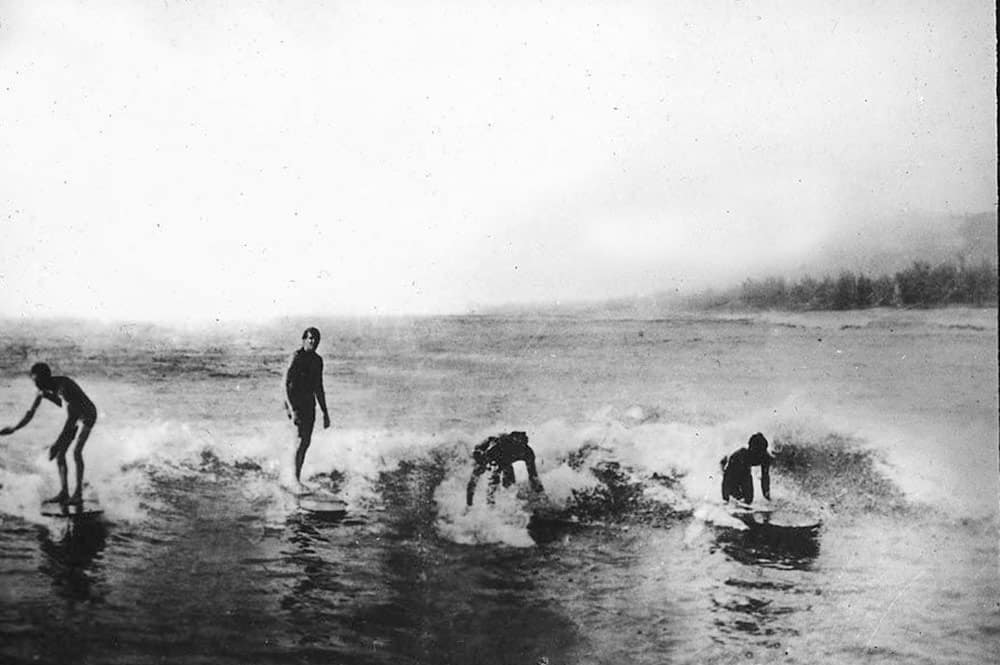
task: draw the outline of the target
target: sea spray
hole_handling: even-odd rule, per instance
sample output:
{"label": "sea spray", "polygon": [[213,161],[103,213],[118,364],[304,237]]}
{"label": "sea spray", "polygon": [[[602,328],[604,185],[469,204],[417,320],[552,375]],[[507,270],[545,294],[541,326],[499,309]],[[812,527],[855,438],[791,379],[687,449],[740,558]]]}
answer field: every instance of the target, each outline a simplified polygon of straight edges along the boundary
{"label": "sea spray", "polygon": [[452,477],[441,483],[433,495],[438,508],[438,518],[436,526],[442,536],[457,543],[469,545],[482,544],[502,544],[514,547],[531,547],[534,543],[527,531],[530,516],[519,499],[516,491],[496,491],[493,504],[482,500],[468,508],[465,502],[465,482],[459,477]]}
{"label": "sea spray", "polygon": [[[655,407],[601,408],[579,422],[554,419],[537,424],[519,423],[528,433],[550,509],[583,522],[622,521],[626,523],[667,524],[685,514],[713,522],[729,522],[719,511],[720,458],[745,445],[748,435],[759,428],[770,438],[776,461],[771,473],[774,504],[828,512],[882,511],[906,506],[906,499],[885,472],[879,456],[863,442],[831,429],[828,418],[805,407],[802,399],[790,399],[776,408],[713,425],[670,422]],[[104,423],[98,445],[86,450],[88,484],[112,519],[140,521],[147,510],[158,505],[158,483],[188,480],[231,483],[242,494],[243,500],[278,519],[296,509],[291,497],[298,489],[289,476],[294,439],[287,422],[207,423],[163,422]],[[472,469],[471,450],[481,439],[515,425],[506,424],[472,430],[452,429],[432,433],[395,429],[336,428],[316,430],[302,475],[308,484],[335,493],[354,510],[379,509],[381,479],[404,464],[438,471],[421,474],[415,482],[428,483],[441,535],[457,542],[498,542],[523,547],[534,506],[516,497],[527,485],[523,464],[514,464],[519,484],[510,490],[498,489],[494,507],[486,503],[488,474],[479,479],[474,510],[465,510],[465,489]],[[34,511],[55,470],[43,455],[22,453],[5,468],[0,503],[6,513],[27,516]]]}
{"label": "sea spray", "polygon": [[[879,454],[829,428],[827,420],[796,401],[790,401],[765,413],[753,414],[712,426],[665,422],[643,416],[646,411],[638,406],[623,412],[603,408],[590,419],[576,424],[555,420],[541,424],[529,434],[551,505],[566,517],[592,523],[611,520],[626,523],[665,524],[685,515],[692,515],[695,520],[745,530],[745,526],[724,509],[719,495],[721,457],[745,445],[753,423],[761,423],[771,437],[776,460],[772,470],[772,508],[812,511],[820,515],[892,511],[907,507],[906,498],[887,475]],[[463,476],[457,474],[439,487],[435,496],[442,510],[442,533],[461,542],[481,542],[496,538],[509,544],[524,542],[520,533],[512,535],[532,510],[528,503],[509,503],[518,490],[497,490],[497,506],[504,496],[505,508],[494,510],[491,523],[478,506],[487,492],[477,486],[477,510],[465,518]]]}

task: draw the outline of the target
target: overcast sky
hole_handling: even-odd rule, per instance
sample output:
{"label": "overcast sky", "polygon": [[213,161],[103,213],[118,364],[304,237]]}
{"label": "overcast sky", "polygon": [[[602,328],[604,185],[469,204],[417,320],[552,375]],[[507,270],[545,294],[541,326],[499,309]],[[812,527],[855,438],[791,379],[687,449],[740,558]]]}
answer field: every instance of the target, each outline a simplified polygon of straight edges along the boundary
{"label": "overcast sky", "polygon": [[167,0],[0,2],[0,316],[27,317],[58,315],[167,320],[263,317],[307,313],[439,313],[498,303],[574,301],[725,284],[789,266],[835,236],[908,213],[955,214],[996,210],[995,43],[993,2],[578,2],[352,2]]}

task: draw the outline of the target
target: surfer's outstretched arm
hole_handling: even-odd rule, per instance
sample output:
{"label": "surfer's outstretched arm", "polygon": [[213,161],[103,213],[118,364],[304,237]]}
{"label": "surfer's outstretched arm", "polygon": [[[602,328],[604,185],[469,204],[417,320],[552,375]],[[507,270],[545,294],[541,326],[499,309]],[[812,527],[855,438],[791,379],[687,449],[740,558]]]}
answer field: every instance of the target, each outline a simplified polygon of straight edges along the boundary
{"label": "surfer's outstretched arm", "polygon": [[495,463],[491,465],[491,473],[488,487],[487,498],[487,502],[492,505],[494,503],[496,490],[501,483],[501,479],[506,477],[505,470]]}
{"label": "surfer's outstretched arm", "polygon": [[[486,470],[486,466],[477,465],[474,469],[467,485],[466,502],[468,507],[472,507],[475,491],[479,478]],[[500,482],[501,470],[496,465],[492,465],[493,467],[488,487],[488,502],[492,504],[494,494],[497,486]]]}
{"label": "surfer's outstretched arm", "polygon": [[474,469],[468,482],[466,496],[467,502],[467,506],[472,507],[474,495],[478,480],[480,475],[485,471],[485,467],[477,465]]}
{"label": "surfer's outstretched arm", "polygon": [[544,489],[539,479],[537,469],[535,463],[535,456],[529,447],[525,454],[525,462],[530,482],[534,491],[537,492],[544,492]]}
{"label": "surfer's outstretched arm", "polygon": [[18,423],[12,427],[6,427],[0,430],[0,435],[9,435],[20,429],[29,423],[32,419],[41,401],[43,396],[40,391],[36,396],[33,402],[26,413]]}
{"label": "surfer's outstretched arm", "polygon": [[723,502],[728,502],[730,495],[729,483],[726,474],[726,468],[730,458],[726,456],[720,460],[720,467],[722,474],[721,490]]}

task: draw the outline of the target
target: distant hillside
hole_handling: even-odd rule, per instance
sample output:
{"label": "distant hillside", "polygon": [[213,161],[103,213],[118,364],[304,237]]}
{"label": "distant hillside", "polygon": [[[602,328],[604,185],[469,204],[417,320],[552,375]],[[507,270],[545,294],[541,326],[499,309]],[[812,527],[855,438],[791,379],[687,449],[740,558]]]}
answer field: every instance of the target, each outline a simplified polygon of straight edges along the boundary
{"label": "distant hillside", "polygon": [[[844,270],[868,273],[892,273],[907,268],[918,260],[935,264],[947,261],[962,263],[980,263],[984,260],[997,264],[997,212],[993,211],[961,216],[914,215],[876,221],[839,230],[828,238],[798,264],[784,271],[789,278],[807,274],[821,276],[826,273],[835,275]],[[761,277],[764,275],[748,275],[748,277]]]}
{"label": "distant hillside", "polygon": [[[786,300],[784,305],[776,303],[786,296],[774,297],[775,291],[815,291],[814,295],[800,293],[795,295],[813,303],[816,309],[844,308],[845,291],[850,294],[849,301],[860,303],[871,300],[870,306],[934,306],[940,294],[928,299],[913,294],[928,291],[957,293],[961,290],[988,291],[984,285],[924,288],[924,270],[933,272],[939,284],[963,281],[995,281],[995,269],[998,262],[997,211],[958,216],[909,215],[870,223],[839,228],[817,244],[817,248],[788,266],[764,265],[748,271],[743,281],[719,288],[693,292],[661,291],[651,288],[649,293],[599,301],[490,307],[488,311],[496,313],[531,313],[555,315],[595,315],[648,317],[678,310],[739,309],[758,306],[803,307]],[[996,291],[994,287],[991,292],[973,296],[973,301],[996,301]],[[865,295],[869,289],[866,280],[872,282],[872,295]],[[755,295],[747,302],[747,286]],[[874,284],[883,276],[891,281]],[[902,284],[897,283],[896,274],[903,275]],[[861,278],[860,296],[857,282]]]}

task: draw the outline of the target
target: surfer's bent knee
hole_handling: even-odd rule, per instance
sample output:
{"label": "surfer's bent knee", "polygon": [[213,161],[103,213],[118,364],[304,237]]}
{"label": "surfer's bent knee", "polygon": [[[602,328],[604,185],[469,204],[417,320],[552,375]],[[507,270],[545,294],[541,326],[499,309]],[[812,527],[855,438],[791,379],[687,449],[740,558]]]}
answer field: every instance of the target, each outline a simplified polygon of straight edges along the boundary
{"label": "surfer's bent knee", "polygon": [[79,422],[76,418],[71,416],[67,421],[62,431],[56,440],[52,447],[54,454],[50,454],[50,458],[65,456],[77,432]]}

